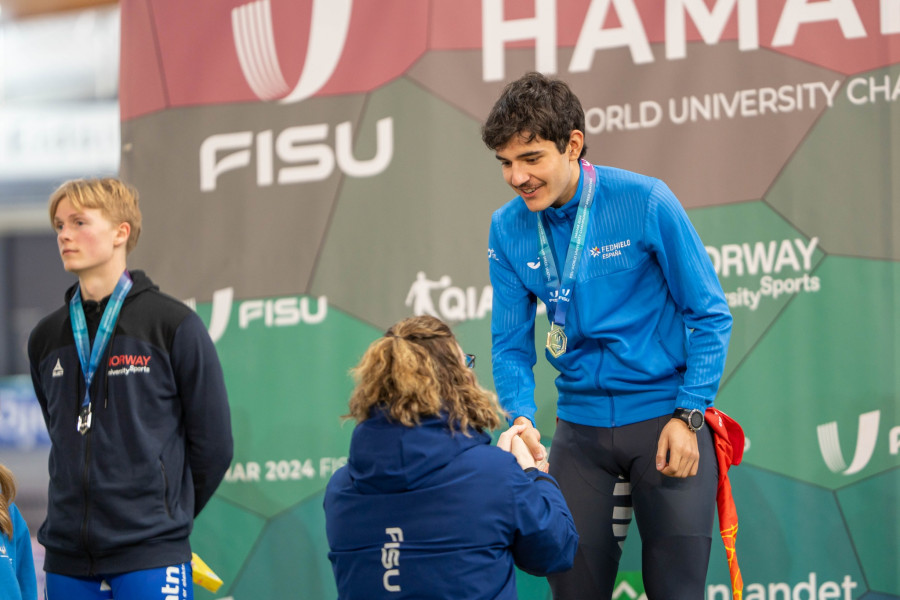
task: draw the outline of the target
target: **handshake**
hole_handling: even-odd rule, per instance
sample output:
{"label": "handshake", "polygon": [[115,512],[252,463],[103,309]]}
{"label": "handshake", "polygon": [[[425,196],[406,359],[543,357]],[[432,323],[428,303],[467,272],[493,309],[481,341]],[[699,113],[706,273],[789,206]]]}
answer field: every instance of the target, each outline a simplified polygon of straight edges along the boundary
{"label": "handshake", "polygon": [[524,417],[519,417],[511,427],[500,435],[497,443],[497,447],[513,454],[520,466],[524,469],[533,467],[548,473],[549,467],[548,459],[549,455],[547,448],[540,444],[540,434],[532,424],[530,420]]}

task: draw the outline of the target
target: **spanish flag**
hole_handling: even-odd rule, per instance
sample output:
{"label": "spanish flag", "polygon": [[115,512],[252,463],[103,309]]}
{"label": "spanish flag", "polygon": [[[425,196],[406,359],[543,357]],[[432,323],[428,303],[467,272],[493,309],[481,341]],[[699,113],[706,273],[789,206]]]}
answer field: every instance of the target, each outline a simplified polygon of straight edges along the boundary
{"label": "spanish flag", "polygon": [[735,420],[716,408],[710,406],[705,413],[705,421],[714,433],[716,455],[719,468],[719,477],[717,493],[717,503],[720,531],[726,551],[734,600],[742,600],[743,583],[737,558],[735,545],[738,526],[738,518],[727,473],[730,466],[741,463],[744,447],[744,434],[742,428]]}

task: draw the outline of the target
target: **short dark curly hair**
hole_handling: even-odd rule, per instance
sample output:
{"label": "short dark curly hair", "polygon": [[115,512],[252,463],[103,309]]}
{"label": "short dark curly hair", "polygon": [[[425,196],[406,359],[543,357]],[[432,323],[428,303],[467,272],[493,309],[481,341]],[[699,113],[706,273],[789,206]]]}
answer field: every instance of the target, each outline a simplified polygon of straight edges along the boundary
{"label": "short dark curly hair", "polygon": [[[516,135],[524,135],[526,143],[537,137],[553,142],[561,153],[565,152],[572,130],[585,131],[584,110],[579,100],[566,83],[558,79],[549,78],[538,72],[529,72],[506,86],[503,92],[491,110],[482,129],[482,139],[489,149],[496,150],[504,146]],[[579,158],[583,157],[587,151],[584,145]]]}

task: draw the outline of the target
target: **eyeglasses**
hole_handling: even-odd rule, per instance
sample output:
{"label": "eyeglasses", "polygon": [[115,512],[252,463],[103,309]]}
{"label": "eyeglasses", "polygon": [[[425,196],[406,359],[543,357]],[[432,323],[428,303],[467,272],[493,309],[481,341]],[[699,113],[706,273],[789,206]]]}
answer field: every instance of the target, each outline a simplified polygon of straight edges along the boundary
{"label": "eyeglasses", "polygon": [[465,356],[465,364],[467,368],[473,369],[475,366],[476,357],[474,354],[470,354],[466,353]]}

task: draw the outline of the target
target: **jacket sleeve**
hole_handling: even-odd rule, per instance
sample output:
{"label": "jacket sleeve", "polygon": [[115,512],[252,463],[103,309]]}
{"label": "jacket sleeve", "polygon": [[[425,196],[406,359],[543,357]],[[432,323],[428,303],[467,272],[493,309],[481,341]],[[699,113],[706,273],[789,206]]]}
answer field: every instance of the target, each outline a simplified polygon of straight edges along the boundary
{"label": "jacket sleeve", "polygon": [[533,421],[536,410],[534,395],[535,383],[533,369],[536,362],[534,335],[536,308],[536,298],[523,284],[512,267],[502,247],[500,230],[501,226],[499,214],[495,212],[492,219],[489,237],[489,272],[493,291],[491,324],[493,379],[500,403],[509,414],[510,423],[518,416],[525,416]]}
{"label": "jacket sleeve", "polygon": [[524,571],[536,576],[543,576],[550,573],[568,570],[572,567],[579,539],[571,514],[554,478],[536,469],[529,469],[516,478],[514,485],[514,502],[516,530],[512,550],[516,565]]}
{"label": "jacket sleeve", "polygon": [[191,312],[179,326],[176,332],[171,353],[173,369],[182,403],[187,447],[187,456],[193,480],[195,497],[194,516],[198,514],[210,499],[223,478],[233,456],[233,442],[230,417],[230,412],[222,369],[213,343],[202,321],[195,313]]}
{"label": "jacket sleeve", "polygon": [[47,401],[44,393],[40,376],[40,358],[37,354],[35,336],[37,330],[33,330],[30,335],[27,348],[31,377],[34,391],[43,415],[44,421],[48,429],[50,428],[49,414],[47,410]]}
{"label": "jacket sleeve", "polygon": [[645,231],[649,244],[665,277],[672,297],[681,310],[686,326],[692,330],[689,335],[684,383],[679,389],[676,399],[676,407],[704,410],[712,405],[724,369],[732,322],[727,302],[711,261],[696,231],[678,200],[663,182],[657,181],[651,192],[648,210],[646,214]]}

